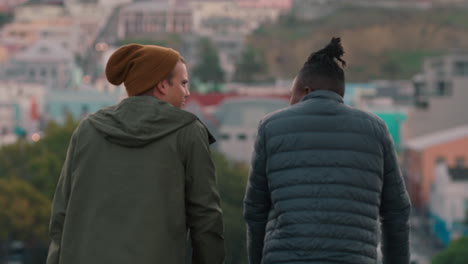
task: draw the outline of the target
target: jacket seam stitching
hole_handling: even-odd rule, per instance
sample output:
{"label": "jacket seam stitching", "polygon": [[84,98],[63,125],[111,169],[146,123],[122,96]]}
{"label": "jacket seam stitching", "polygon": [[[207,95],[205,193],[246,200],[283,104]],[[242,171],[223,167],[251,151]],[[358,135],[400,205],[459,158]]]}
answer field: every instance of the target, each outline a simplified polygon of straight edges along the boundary
{"label": "jacket seam stitching", "polygon": [[367,188],[362,187],[351,184],[345,183],[320,183],[316,182],[318,183],[303,183],[291,184],[287,184],[281,185],[277,187],[271,189],[271,193],[275,190],[283,189],[289,187],[293,187],[307,185],[335,185],[347,187],[351,187],[375,193],[380,194],[380,191],[376,190],[372,190]]}
{"label": "jacket seam stitching", "polygon": [[375,174],[380,175],[380,172],[374,171],[375,170],[356,168],[358,167],[346,166],[334,166],[310,165],[307,165],[303,166],[295,166],[287,167],[276,169],[269,170],[267,173],[269,174],[292,169],[296,169],[313,168],[311,167],[320,168],[349,168],[358,170],[363,171],[370,172]]}
{"label": "jacket seam stitching", "polygon": [[[314,212],[323,212],[332,213],[345,214],[349,214],[361,217],[364,217],[369,219],[373,221],[374,221],[378,220],[368,215],[356,213],[354,212],[345,211],[331,210],[325,210],[321,209],[319,210],[314,210]],[[309,212],[312,210],[308,209],[301,209],[299,210],[294,210],[294,212],[280,212],[277,214],[276,215],[276,219],[280,216],[282,215],[300,212]]]}

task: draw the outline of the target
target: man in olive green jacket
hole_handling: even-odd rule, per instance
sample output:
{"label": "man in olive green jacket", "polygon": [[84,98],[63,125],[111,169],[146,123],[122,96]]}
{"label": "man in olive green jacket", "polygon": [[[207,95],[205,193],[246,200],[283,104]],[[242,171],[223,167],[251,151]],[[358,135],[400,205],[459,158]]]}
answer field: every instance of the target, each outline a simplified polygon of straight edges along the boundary
{"label": "man in olive green jacket", "polygon": [[83,120],[73,134],[54,198],[50,228],[51,243],[46,264],[124,264],[185,263],[187,232],[190,231],[193,251],[192,264],[221,264],[224,259],[224,244],[222,214],[209,145],[213,140],[209,132],[194,115],[180,109],[189,93],[187,71],[183,60],[175,50],[155,46],[131,44],[118,49],[111,57],[106,67],[106,75],[109,81],[116,85],[124,83],[129,97],[116,105],[103,109]]}

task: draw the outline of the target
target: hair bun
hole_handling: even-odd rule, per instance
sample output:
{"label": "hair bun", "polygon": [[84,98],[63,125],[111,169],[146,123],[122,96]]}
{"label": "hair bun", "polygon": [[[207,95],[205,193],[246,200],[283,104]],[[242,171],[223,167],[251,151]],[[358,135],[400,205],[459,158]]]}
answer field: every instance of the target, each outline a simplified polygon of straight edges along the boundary
{"label": "hair bun", "polygon": [[329,58],[333,60],[336,59],[345,67],[346,63],[342,58],[343,54],[344,56],[344,51],[343,47],[341,43],[341,38],[337,37],[333,37],[329,44],[324,48],[314,53],[312,53],[306,62],[305,65],[309,65],[315,63],[313,62],[321,61],[325,58]]}
{"label": "hair bun", "polygon": [[323,52],[329,56],[333,58],[339,59],[343,56],[344,52],[343,48],[341,44],[341,40],[338,36],[337,38],[334,37],[328,45],[324,48]]}

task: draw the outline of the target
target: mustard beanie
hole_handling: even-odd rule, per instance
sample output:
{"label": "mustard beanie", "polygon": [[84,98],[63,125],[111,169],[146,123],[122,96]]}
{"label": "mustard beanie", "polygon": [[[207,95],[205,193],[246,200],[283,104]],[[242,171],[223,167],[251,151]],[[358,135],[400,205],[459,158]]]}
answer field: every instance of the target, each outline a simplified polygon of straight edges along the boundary
{"label": "mustard beanie", "polygon": [[105,72],[109,82],[115,85],[119,85],[124,83],[128,96],[134,96],[142,93],[154,87],[159,82],[163,80],[174,68],[180,57],[179,53],[173,49],[151,45],[130,44],[121,47],[113,53],[107,63]]}

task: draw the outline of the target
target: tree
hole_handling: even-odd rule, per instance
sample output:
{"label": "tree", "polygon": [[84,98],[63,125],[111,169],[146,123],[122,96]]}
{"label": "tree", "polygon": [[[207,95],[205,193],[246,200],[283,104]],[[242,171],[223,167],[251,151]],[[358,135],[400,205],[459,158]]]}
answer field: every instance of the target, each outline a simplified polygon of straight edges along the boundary
{"label": "tree", "polygon": [[432,259],[432,264],[464,264],[468,263],[468,237],[463,237],[459,239],[450,243],[448,247],[443,251],[437,255]]}
{"label": "tree", "polygon": [[262,58],[258,52],[251,46],[247,46],[241,55],[241,57],[236,66],[234,77],[235,80],[240,82],[251,83],[257,80],[261,74],[265,74],[266,70],[266,66]]}
{"label": "tree", "polygon": [[14,144],[0,148],[0,178],[15,178],[29,181],[34,187],[51,200],[54,193],[56,184],[65,158],[68,145],[72,134],[78,123],[70,115],[62,126],[54,122],[50,122],[44,132],[43,138],[35,143],[31,143],[24,140],[21,140]]}
{"label": "tree", "polygon": [[226,259],[225,264],[240,264],[247,263],[246,256],[246,236],[245,223],[242,216],[243,206],[243,200],[247,178],[248,168],[242,164],[231,164],[220,153],[214,153],[213,156],[216,169],[217,170],[219,191],[221,196],[225,230]]}
{"label": "tree", "polygon": [[221,67],[219,58],[217,50],[213,44],[210,40],[206,38],[202,38],[198,43],[197,47],[198,51],[198,57],[197,64],[193,67],[192,72],[193,76],[197,79],[202,82],[209,82],[220,83],[224,81],[224,73]]}
{"label": "tree", "polygon": [[0,179],[0,211],[0,239],[17,239],[31,241],[47,241],[47,236],[48,224],[50,213],[50,200],[44,195],[35,189],[32,185],[25,181],[17,178],[11,178],[7,179]]}
{"label": "tree", "polygon": [[51,201],[55,188],[65,157],[70,138],[77,125],[78,124],[70,115],[64,124],[60,125],[51,121],[44,132],[43,138],[36,143],[32,143],[25,140],[20,140],[14,144],[2,147],[0,151],[0,209],[0,239],[17,239],[31,241],[46,242]]}

